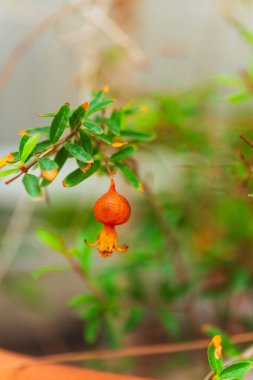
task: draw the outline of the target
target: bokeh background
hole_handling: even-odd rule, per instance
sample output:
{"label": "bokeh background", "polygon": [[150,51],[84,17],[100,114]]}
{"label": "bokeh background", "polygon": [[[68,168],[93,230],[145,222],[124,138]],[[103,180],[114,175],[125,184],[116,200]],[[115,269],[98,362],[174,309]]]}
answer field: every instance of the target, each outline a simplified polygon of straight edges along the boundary
{"label": "bokeh background", "polygon": [[[36,113],[54,112],[63,102],[68,101],[75,106],[89,99],[91,91],[108,83],[119,104],[130,103],[145,106],[148,110],[133,119],[132,124],[144,131],[156,133],[157,139],[150,144],[144,144],[137,157],[141,177],[149,186],[150,194],[139,195],[118,176],[118,189],[132,201],[133,215],[127,227],[122,228],[122,239],[127,238],[131,247],[124,258],[116,256],[104,263],[93,250],[93,275],[101,285],[112,289],[112,298],[117,300],[118,315],[113,316],[111,340],[101,331],[91,345],[82,338],[86,319],[67,306],[71,298],[87,290],[81,281],[70,271],[49,274],[34,281],[30,273],[40,266],[52,264],[65,265],[64,259],[37,240],[36,229],[44,227],[63,235],[70,246],[79,245],[86,231],[93,227],[92,209],[93,201],[107,189],[107,179],[94,176],[71,191],[62,187],[61,180],[72,169],[70,164],[50,188],[50,204],[29,201],[19,181],[7,186],[1,178],[0,191],[0,345],[5,348],[35,355],[43,355],[91,348],[140,345],[191,340],[204,337],[202,326],[210,322],[230,333],[252,330],[253,239],[253,218],[252,202],[247,194],[251,192],[251,149],[239,139],[240,132],[252,138],[252,40],[253,2],[244,0],[215,1],[129,0],[76,0],[70,1],[2,0],[0,6],[0,36],[1,44],[0,67],[0,157],[16,149],[19,140],[18,131],[41,125],[46,121],[37,118]],[[167,379],[202,378],[207,370],[205,351],[197,353],[153,356],[147,362],[146,358],[109,361],[94,361],[84,364],[93,368]],[[122,293],[131,308],[137,310],[130,325],[120,302]]]}

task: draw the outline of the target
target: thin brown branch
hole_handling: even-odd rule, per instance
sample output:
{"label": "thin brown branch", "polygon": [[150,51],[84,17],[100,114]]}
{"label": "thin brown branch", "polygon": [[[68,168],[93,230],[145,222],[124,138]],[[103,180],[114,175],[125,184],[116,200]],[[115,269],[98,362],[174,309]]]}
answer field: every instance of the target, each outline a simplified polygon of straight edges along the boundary
{"label": "thin brown branch", "polygon": [[243,134],[242,135],[241,133],[239,137],[251,147],[253,148],[253,143],[248,140]]}
{"label": "thin brown branch", "polygon": [[26,166],[23,167],[22,172],[21,172],[15,176],[6,181],[5,184],[7,185],[11,183],[17,179],[24,174],[26,174],[39,160],[41,158],[45,157],[54,153],[58,150],[58,148],[65,144],[68,141],[74,136],[75,136],[82,124],[81,122],[71,133],[52,146],[42,153],[36,156],[36,157],[31,163]]}
{"label": "thin brown branch", "polygon": [[62,7],[62,8],[39,23],[29,32],[25,35],[15,47],[3,65],[0,71],[0,96],[3,91],[9,80],[13,72],[25,54],[34,43],[47,31],[49,26],[63,17],[69,14],[69,12],[73,10],[73,5],[67,4]]}
{"label": "thin brown branch", "polygon": [[[25,366],[27,367],[31,365],[63,363],[77,362],[94,359],[100,360],[111,359],[115,359],[125,357],[131,357],[146,356],[164,354],[169,354],[183,352],[188,352],[206,349],[211,341],[207,339],[193,341],[154,345],[150,345],[135,347],[124,348],[115,350],[103,350],[80,352],[46,356],[39,359],[34,359],[26,363]],[[247,332],[231,336],[233,342],[238,344],[253,341],[253,332]]]}
{"label": "thin brown branch", "polygon": [[149,63],[147,57],[141,49],[131,37],[111,18],[106,14],[97,6],[92,8],[88,11],[85,14],[86,19],[98,29],[102,31],[106,35],[116,44],[124,48],[127,52],[129,56],[135,63],[140,65],[143,67],[148,67]]}
{"label": "thin brown branch", "polygon": [[251,170],[251,166],[250,164],[245,157],[242,152],[240,148],[239,150],[239,157],[244,165],[245,165],[246,169],[250,172]]}

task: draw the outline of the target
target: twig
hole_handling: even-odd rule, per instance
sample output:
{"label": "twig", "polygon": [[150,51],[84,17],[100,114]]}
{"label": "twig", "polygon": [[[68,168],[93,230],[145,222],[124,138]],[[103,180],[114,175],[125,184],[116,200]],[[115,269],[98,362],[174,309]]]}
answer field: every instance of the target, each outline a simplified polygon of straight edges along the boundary
{"label": "twig", "polygon": [[113,180],[113,174],[110,168],[108,158],[106,157],[105,156],[104,161],[105,165],[109,176],[111,181]]}
{"label": "twig", "polygon": [[73,4],[68,4],[63,6],[60,10],[58,10],[53,14],[48,17],[41,22],[21,39],[21,40],[15,47],[0,70],[0,94],[1,94],[10,78],[12,73],[24,55],[28,50],[47,30],[50,25],[54,22],[61,18],[66,16],[73,8]]}
{"label": "twig", "polygon": [[75,136],[80,127],[81,127],[82,123],[81,123],[68,135],[39,155],[29,164],[28,165],[23,167],[22,171],[18,174],[5,182],[6,186],[7,185],[11,183],[21,176],[26,173],[38,162],[40,158],[50,155],[53,153],[55,153],[59,147],[60,147],[64,144],[74,136]]}
{"label": "twig", "polygon": [[[77,362],[87,360],[96,359],[100,360],[121,358],[124,357],[129,357],[148,356],[153,355],[174,353],[201,350],[206,348],[210,342],[207,338],[200,340],[185,342],[142,346],[125,348],[114,350],[102,350],[83,352],[70,353],[45,356],[39,359],[33,359],[22,365],[26,367],[33,365],[44,365],[58,363]],[[231,340],[235,343],[245,343],[253,340],[253,332],[247,332],[231,336]]]}
{"label": "twig", "polygon": [[96,28],[100,30],[118,45],[123,47],[128,53],[130,57],[135,63],[147,66],[148,62],[147,58],[141,49],[137,45],[133,39],[116,23],[98,7],[95,7],[85,13],[86,19],[93,24]]}
{"label": "twig", "polygon": [[240,148],[239,150],[239,157],[244,165],[245,165],[246,169],[250,172],[251,170],[251,166],[250,164],[245,157],[242,152]]}
{"label": "twig", "polygon": [[253,148],[253,143],[252,143],[242,134],[241,133],[239,137],[251,147]]}

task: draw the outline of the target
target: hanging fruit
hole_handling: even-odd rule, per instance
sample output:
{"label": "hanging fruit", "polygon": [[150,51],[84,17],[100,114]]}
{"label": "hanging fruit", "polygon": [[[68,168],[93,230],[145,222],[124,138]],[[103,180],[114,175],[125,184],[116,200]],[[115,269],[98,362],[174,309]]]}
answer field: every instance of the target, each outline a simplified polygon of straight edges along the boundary
{"label": "hanging fruit", "polygon": [[109,190],[101,197],[97,200],[94,206],[94,215],[96,219],[100,222],[104,224],[104,226],[100,234],[97,239],[94,243],[89,243],[85,240],[85,245],[92,247],[98,245],[98,251],[101,255],[101,256],[106,258],[111,256],[114,250],[121,252],[126,252],[129,247],[125,245],[121,247],[118,244],[118,240],[117,233],[114,226],[123,224],[127,222],[130,216],[131,212],[131,208],[126,198],[118,193],[117,192],[115,187],[115,183],[113,179],[111,179],[111,184]]}

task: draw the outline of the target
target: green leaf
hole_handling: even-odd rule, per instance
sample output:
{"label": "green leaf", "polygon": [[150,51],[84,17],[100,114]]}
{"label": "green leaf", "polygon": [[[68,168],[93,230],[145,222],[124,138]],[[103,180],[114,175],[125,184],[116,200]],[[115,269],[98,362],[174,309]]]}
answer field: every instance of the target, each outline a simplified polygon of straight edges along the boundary
{"label": "green leaf", "polygon": [[122,148],[117,152],[112,155],[108,161],[115,162],[119,161],[128,157],[136,151],[138,149],[133,145],[129,145],[127,146]]}
{"label": "green leaf", "polygon": [[12,174],[17,172],[21,170],[18,168],[13,168],[15,169],[11,169],[0,172],[0,178],[5,177]]}
{"label": "green leaf", "polygon": [[22,152],[26,143],[28,142],[29,138],[29,136],[28,135],[24,135],[21,139],[19,143],[19,157],[21,157]]}
{"label": "green leaf", "polygon": [[214,326],[210,325],[206,325],[204,328],[204,332],[209,336],[212,338],[217,335],[220,335],[222,339],[222,345],[224,352],[231,357],[238,357],[240,353],[240,352],[239,348],[235,345],[227,334],[226,334],[220,329]]}
{"label": "green leaf", "polygon": [[20,158],[21,162],[25,163],[28,159],[29,157],[32,153],[40,137],[40,134],[35,134],[37,135],[29,136],[23,136],[20,142],[20,149],[19,147]]}
{"label": "green leaf", "polygon": [[235,76],[229,75],[218,75],[216,78],[217,82],[220,84],[231,87],[240,88],[244,87],[244,83],[242,79]]}
{"label": "green leaf", "polygon": [[104,330],[106,338],[106,341],[110,348],[118,348],[120,345],[120,339],[119,337],[120,335],[118,330],[114,323],[108,318],[104,318],[103,322]]}
{"label": "green leaf", "polygon": [[46,140],[41,142],[36,145],[33,151],[34,156],[35,155],[44,151],[50,147],[52,146],[52,142],[50,140]]}
{"label": "green leaf", "polygon": [[131,130],[123,130],[122,132],[121,130],[121,135],[127,138],[127,139],[131,139],[135,141],[151,141],[155,139],[155,134],[145,133],[135,131]]}
{"label": "green leaf", "polygon": [[49,134],[50,130],[50,126],[41,126],[43,127],[39,127],[25,130],[26,133],[31,134]]}
{"label": "green leaf", "polygon": [[251,45],[253,45],[253,32],[249,29],[243,24],[237,21],[236,26],[238,30],[242,36],[245,40],[247,42]]}
{"label": "green leaf", "polygon": [[253,197],[253,193],[247,195],[250,197]]}
{"label": "green leaf", "polygon": [[140,108],[139,106],[133,107],[132,108],[129,104],[125,106],[124,105],[122,112],[123,110],[124,114],[128,115],[132,115],[140,112]]}
{"label": "green leaf", "polygon": [[62,237],[59,235],[55,233],[49,231],[43,228],[41,228],[36,231],[36,235],[39,240],[44,244],[48,246],[54,250],[65,255],[67,254],[67,250],[64,242]]}
{"label": "green leaf", "polygon": [[86,120],[83,124],[89,131],[96,135],[100,135],[104,132],[101,126],[93,121],[89,120]]}
{"label": "green leaf", "polygon": [[100,331],[100,326],[101,326],[100,322],[100,318],[94,318],[92,319],[86,320],[85,325],[84,333],[85,341],[88,343],[94,343],[96,340]]}
{"label": "green leaf", "polygon": [[55,143],[59,140],[67,126],[71,113],[72,112],[70,107],[68,104],[64,104],[59,110],[55,116],[52,122],[50,129],[50,138],[53,143]]}
{"label": "green leaf", "polygon": [[79,308],[90,303],[94,303],[96,300],[92,294],[88,293],[87,294],[83,294],[73,297],[69,303],[69,306],[73,308]]}
{"label": "green leaf", "polygon": [[221,379],[226,379],[237,378],[242,376],[248,372],[252,369],[252,363],[249,361],[240,361],[230,365],[221,371],[219,375]]}
{"label": "green leaf", "polygon": [[83,105],[80,105],[77,109],[76,108],[70,118],[69,123],[72,130],[77,127],[80,123],[82,123],[85,117],[85,113],[86,113],[84,108]]}
{"label": "green leaf", "polygon": [[67,151],[63,146],[56,154],[55,158],[54,159],[54,160],[57,164],[59,168],[60,171],[64,165],[66,161],[69,156],[68,152]]}
{"label": "green leaf", "polygon": [[74,157],[79,161],[86,163],[93,163],[94,161],[92,157],[81,147],[78,145],[68,142],[64,145],[64,146],[67,151]]}
{"label": "green leaf", "polygon": [[118,135],[120,134],[120,128],[119,126],[114,119],[111,118],[110,120],[109,118],[107,119],[105,118],[104,120],[107,125],[109,129],[113,134]]}
{"label": "green leaf", "polygon": [[224,361],[220,358],[217,359],[215,355],[215,349],[212,343],[210,343],[208,347],[208,353],[207,351],[208,356],[208,360],[210,367],[213,372],[218,374],[219,375],[222,370],[223,362]]}
{"label": "green leaf", "polygon": [[82,310],[79,314],[81,318],[86,320],[95,319],[100,316],[101,316],[102,311],[102,307],[99,303],[98,305],[98,301],[95,301],[97,302],[88,307],[82,309]]}
{"label": "green leaf", "polygon": [[89,108],[89,109],[87,112],[87,116],[92,114],[114,103],[116,101],[113,99],[106,99],[103,92],[101,90],[94,93],[94,96],[90,103]]}
{"label": "green leaf", "polygon": [[55,117],[56,113],[41,113],[37,114],[38,117],[47,118]]}
{"label": "green leaf", "polygon": [[45,266],[38,268],[31,273],[32,276],[35,280],[49,273],[62,272],[68,271],[70,270],[69,267],[58,264],[55,264],[51,265]]}
{"label": "green leaf", "polygon": [[111,137],[104,135],[97,135],[97,138],[104,142],[105,143],[109,145],[111,145],[113,143],[113,139]]}
{"label": "green leaf", "polygon": [[252,98],[252,94],[248,92],[239,92],[241,93],[237,93],[229,97],[229,102],[231,103],[235,103]]}
{"label": "green leaf", "polygon": [[11,153],[13,156],[12,163],[14,163],[20,161],[20,156],[19,152],[11,152]]}
{"label": "green leaf", "polygon": [[179,323],[177,317],[172,313],[165,309],[166,310],[159,310],[157,313],[159,319],[162,325],[163,325],[167,332],[173,336],[177,336],[179,332]]}
{"label": "green leaf", "polygon": [[63,186],[69,188],[77,185],[89,177],[93,174],[99,169],[100,165],[100,161],[95,161],[91,166],[91,168],[86,172],[85,173],[78,169],[69,174],[63,181]]}
{"label": "green leaf", "polygon": [[41,170],[42,175],[46,180],[50,182],[54,180],[58,173],[58,164],[52,160],[46,157],[44,157],[39,159],[39,163]]}
{"label": "green leaf", "polygon": [[93,148],[91,139],[85,131],[81,128],[79,131],[80,141],[81,139],[81,144],[85,151],[92,156],[93,154]]}
{"label": "green leaf", "polygon": [[129,314],[125,324],[124,329],[127,332],[129,332],[135,329],[139,326],[143,319],[145,315],[145,313],[143,309],[135,307],[136,308],[132,308],[129,312]]}
{"label": "green leaf", "polygon": [[116,166],[117,166],[128,181],[137,189],[141,192],[143,192],[143,188],[141,183],[137,176],[133,171],[132,169],[131,169],[127,166],[121,163],[117,162],[116,161]]}
{"label": "green leaf", "polygon": [[118,126],[120,130],[122,123],[122,117],[124,112],[122,110],[118,109],[119,110],[114,110],[112,113],[111,118]]}
{"label": "green leaf", "polygon": [[22,180],[24,186],[28,194],[33,198],[40,198],[42,194],[41,187],[40,189],[39,181],[38,177],[35,176],[30,174],[25,174]]}

